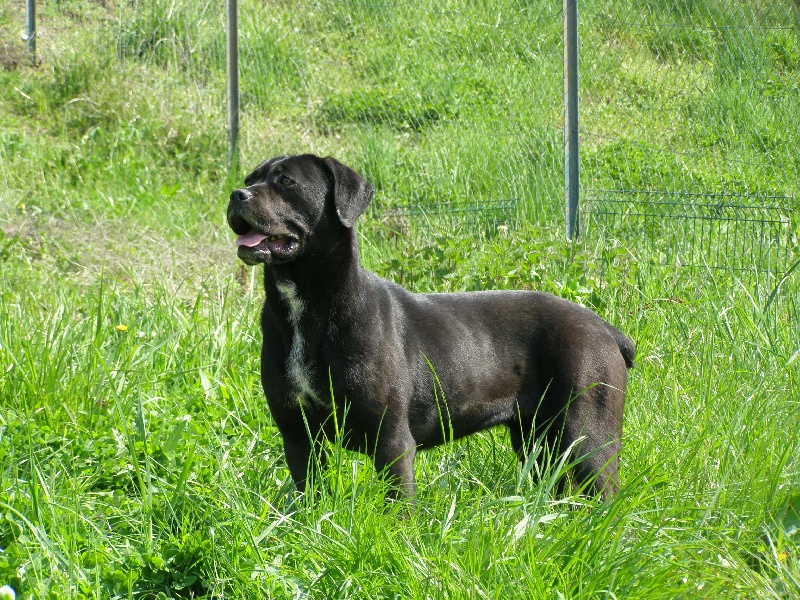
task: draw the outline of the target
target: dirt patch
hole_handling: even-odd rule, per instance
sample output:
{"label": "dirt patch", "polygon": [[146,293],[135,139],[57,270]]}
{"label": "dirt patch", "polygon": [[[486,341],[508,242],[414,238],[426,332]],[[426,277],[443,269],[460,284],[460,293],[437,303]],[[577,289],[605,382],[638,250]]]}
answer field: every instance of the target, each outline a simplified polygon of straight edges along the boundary
{"label": "dirt patch", "polygon": [[79,219],[61,218],[28,211],[20,211],[0,219],[0,266],[4,262],[25,263],[36,269],[50,269],[80,285],[89,285],[103,277],[146,286],[155,282],[174,291],[177,296],[195,297],[205,282],[235,277],[241,287],[247,288],[251,283],[247,274],[239,272],[240,264],[231,240],[212,230],[205,235],[188,236],[184,239],[167,238],[163,232],[144,227],[138,229],[121,221],[105,221],[101,223],[88,223]]}
{"label": "dirt patch", "polygon": [[31,63],[31,57],[26,42],[21,36],[26,33],[26,23],[25,2],[7,4],[4,0],[0,13],[0,70],[11,71]]}
{"label": "dirt patch", "polygon": [[7,31],[0,30],[0,69],[7,71],[15,70],[25,64],[31,64],[31,59],[30,54],[26,46],[22,43],[7,39],[8,33]]}

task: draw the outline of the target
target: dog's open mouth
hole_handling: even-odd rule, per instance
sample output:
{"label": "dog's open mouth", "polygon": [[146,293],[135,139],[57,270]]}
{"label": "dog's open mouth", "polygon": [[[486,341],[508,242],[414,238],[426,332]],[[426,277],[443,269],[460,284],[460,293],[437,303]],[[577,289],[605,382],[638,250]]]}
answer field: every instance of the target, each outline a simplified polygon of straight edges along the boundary
{"label": "dog's open mouth", "polygon": [[245,262],[249,264],[278,262],[291,258],[299,248],[299,242],[297,238],[288,234],[278,235],[267,235],[253,229],[246,233],[238,236],[236,242],[238,256]]}

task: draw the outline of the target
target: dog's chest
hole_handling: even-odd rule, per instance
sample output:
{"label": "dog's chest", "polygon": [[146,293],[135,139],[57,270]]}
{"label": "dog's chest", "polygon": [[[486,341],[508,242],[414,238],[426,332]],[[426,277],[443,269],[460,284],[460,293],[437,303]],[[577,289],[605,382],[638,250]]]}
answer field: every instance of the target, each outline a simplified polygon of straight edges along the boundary
{"label": "dog's chest", "polygon": [[289,281],[277,282],[277,288],[288,310],[288,320],[292,333],[291,345],[286,362],[286,373],[291,385],[290,393],[303,405],[319,406],[322,402],[312,385],[311,379],[313,366],[307,356],[305,339],[300,325],[305,309],[305,303],[298,293],[295,283]]}

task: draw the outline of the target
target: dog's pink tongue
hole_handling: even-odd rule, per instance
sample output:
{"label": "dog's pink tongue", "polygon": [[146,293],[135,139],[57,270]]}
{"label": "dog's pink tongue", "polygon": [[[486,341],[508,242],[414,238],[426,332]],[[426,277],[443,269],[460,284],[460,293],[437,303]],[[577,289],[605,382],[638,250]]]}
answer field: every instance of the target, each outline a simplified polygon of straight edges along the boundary
{"label": "dog's pink tongue", "polygon": [[252,230],[246,234],[239,235],[236,241],[236,246],[243,246],[252,247],[257,245],[263,241],[267,236],[254,230]]}

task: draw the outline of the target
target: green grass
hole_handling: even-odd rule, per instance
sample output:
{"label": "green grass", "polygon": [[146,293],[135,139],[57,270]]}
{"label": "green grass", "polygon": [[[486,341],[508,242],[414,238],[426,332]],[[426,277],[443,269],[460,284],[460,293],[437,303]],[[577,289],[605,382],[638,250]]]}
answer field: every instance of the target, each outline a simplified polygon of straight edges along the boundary
{"label": "green grass", "polygon": [[[227,194],[242,175],[226,173],[223,13],[217,3],[201,1],[108,4],[84,0],[41,3],[41,65],[31,69],[18,34],[24,23],[24,3],[15,0],[0,9],[0,586],[11,585],[20,598],[792,598],[800,595],[800,341],[798,267],[782,280],[772,273],[662,267],[634,232],[569,245],[562,241],[560,10],[551,3],[316,2],[301,11],[290,3],[242,3],[242,163],[248,167],[273,154],[308,150],[338,157],[367,175],[379,192],[360,226],[363,261],[369,268],[416,291],[526,288],[546,290],[590,306],[636,339],[639,357],[628,388],[620,496],[606,505],[551,493],[564,464],[546,460],[538,485],[516,464],[505,432],[489,431],[417,457],[418,507],[409,515],[383,501],[384,485],[368,461],[330,442],[331,465],[308,498],[296,497],[283,457],[280,438],[258,387],[260,275],[238,263],[224,217]],[[729,21],[761,23],[767,12],[744,16],[740,4],[710,1],[651,3],[649,14],[626,4],[583,3],[582,47],[583,176],[588,187],[797,195],[800,62],[796,8],[778,3],[772,17],[782,28],[731,28]],[[518,201],[519,217],[507,230],[470,218],[423,221],[393,208],[464,200],[482,203]],[[786,242],[791,267],[800,258],[796,210]],[[672,26],[690,18],[703,27]]]}

